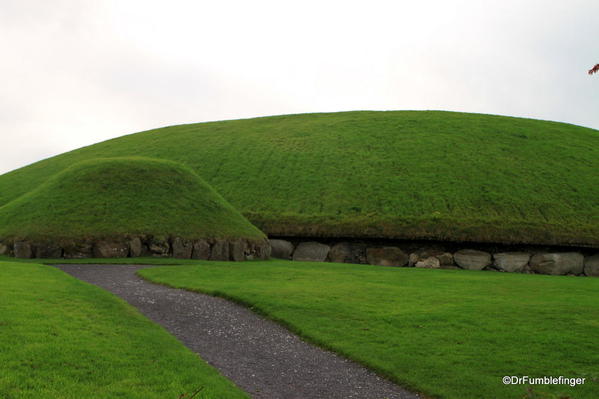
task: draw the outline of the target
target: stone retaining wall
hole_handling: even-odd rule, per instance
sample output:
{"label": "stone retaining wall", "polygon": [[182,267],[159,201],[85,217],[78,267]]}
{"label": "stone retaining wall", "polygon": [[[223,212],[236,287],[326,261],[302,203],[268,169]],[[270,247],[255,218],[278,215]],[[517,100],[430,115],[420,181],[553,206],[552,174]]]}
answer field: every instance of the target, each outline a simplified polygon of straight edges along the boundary
{"label": "stone retaining wall", "polygon": [[401,246],[386,243],[351,242],[347,241],[341,242],[293,241],[282,239],[271,239],[272,257],[298,261],[323,261],[403,267],[438,268],[482,270],[560,275],[599,276],[599,253],[586,249],[584,254],[575,250],[570,251],[532,248],[526,248],[515,251],[497,249],[493,251],[484,251],[470,248],[456,249],[456,244],[450,245],[455,248],[448,250],[440,246],[415,246],[414,244]]}
{"label": "stone retaining wall", "polygon": [[268,240],[234,239],[201,239],[191,240],[178,237],[135,236],[126,238],[103,239],[83,241],[66,241],[58,243],[25,240],[5,241],[0,241],[0,255],[7,255],[19,258],[65,258],[69,259],[84,258],[118,258],[148,256],[159,257],[171,257],[185,259],[232,261],[240,261],[256,259],[268,259],[270,255],[270,245]]}

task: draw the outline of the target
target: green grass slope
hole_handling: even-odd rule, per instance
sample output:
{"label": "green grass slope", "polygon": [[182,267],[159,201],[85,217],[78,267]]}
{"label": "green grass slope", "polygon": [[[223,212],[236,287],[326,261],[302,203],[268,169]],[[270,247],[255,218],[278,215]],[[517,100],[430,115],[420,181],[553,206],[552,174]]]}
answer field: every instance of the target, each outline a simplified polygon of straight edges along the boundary
{"label": "green grass slope", "polygon": [[0,238],[24,238],[38,240],[63,240],[112,237],[149,234],[157,236],[174,235],[184,238],[264,238],[263,234],[248,221],[188,167],[170,161],[139,158],[112,158],[108,159],[95,159],[78,163],[52,176],[35,189],[0,208]]}
{"label": "green grass slope", "polygon": [[197,389],[205,388],[195,397],[204,399],[245,398],[249,397],[163,329],[140,314],[136,309],[102,289],[80,281],[54,268],[35,264],[0,262],[0,397],[4,399],[44,399],[117,398],[140,399],[190,398]]}
{"label": "green grass slope", "polygon": [[[571,398],[595,399],[599,397],[599,302],[597,298],[599,279],[474,271],[438,270],[411,268],[385,268],[346,264],[280,261],[242,264],[204,262],[197,266],[145,268],[137,273],[154,282],[234,299],[284,324],[310,340],[332,349],[373,368],[405,386],[436,398],[454,399]],[[584,385],[504,385],[501,378],[511,376],[586,378]]]}
{"label": "green grass slope", "polygon": [[440,239],[474,241],[599,245],[599,131],[561,123],[500,116],[433,111],[400,111],[378,112],[364,111],[338,113],[293,115],[173,126],[125,136],[60,155],[0,176],[0,207],[32,190],[74,162],[96,157],[144,156],[173,160],[191,167],[252,222],[269,234],[305,236],[343,236]]}

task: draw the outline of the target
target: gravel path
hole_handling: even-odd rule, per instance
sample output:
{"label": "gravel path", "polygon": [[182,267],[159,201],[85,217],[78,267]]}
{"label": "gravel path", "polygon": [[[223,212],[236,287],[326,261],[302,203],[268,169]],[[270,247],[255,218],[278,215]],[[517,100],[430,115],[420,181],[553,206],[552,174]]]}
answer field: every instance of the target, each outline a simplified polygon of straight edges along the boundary
{"label": "gravel path", "polygon": [[283,399],[346,399],[350,398],[379,399],[418,399],[418,395],[409,392],[367,370],[362,366],[305,342],[284,328],[255,314],[248,309],[223,299],[150,283],[136,276],[135,271],[148,266],[134,265],[58,265],[59,268],[77,278],[99,286],[119,296],[137,308],[150,319],[160,324],[192,350],[247,392],[254,398]]}

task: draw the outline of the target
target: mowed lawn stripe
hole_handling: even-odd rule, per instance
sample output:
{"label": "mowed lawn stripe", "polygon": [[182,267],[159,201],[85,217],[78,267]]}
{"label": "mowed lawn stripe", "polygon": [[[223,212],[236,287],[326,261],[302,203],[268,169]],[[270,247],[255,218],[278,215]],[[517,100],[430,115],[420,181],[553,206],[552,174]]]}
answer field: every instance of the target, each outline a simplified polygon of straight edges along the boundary
{"label": "mowed lawn stripe", "polygon": [[0,395],[3,399],[40,398],[54,399],[105,398],[180,398],[202,388],[198,399],[245,398],[249,397],[159,326],[148,320],[132,307],[106,291],[80,281],[52,267],[29,263],[0,262]]}
{"label": "mowed lawn stripe", "polygon": [[242,303],[282,323],[309,340],[341,353],[378,371],[404,386],[436,397],[457,399],[522,397],[527,394],[527,386],[507,386],[502,384],[502,376],[561,376],[586,378],[586,384],[575,387],[550,385],[531,387],[541,398],[595,398],[599,396],[599,305],[597,298],[599,279],[485,272],[376,267],[360,265],[271,261],[244,264],[204,262],[199,266],[189,266],[143,269],[138,274],[152,281],[229,298]]}

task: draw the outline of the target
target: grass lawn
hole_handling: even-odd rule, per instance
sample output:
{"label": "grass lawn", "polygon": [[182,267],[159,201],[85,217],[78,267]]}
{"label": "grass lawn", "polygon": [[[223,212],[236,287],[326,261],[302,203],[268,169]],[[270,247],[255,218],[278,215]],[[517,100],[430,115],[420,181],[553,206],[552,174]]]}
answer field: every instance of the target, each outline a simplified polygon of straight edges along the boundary
{"label": "grass lawn", "polygon": [[142,399],[189,398],[198,388],[205,388],[194,398],[201,399],[247,398],[247,395],[194,354],[161,327],[151,322],[126,303],[100,288],[84,283],[54,268],[33,263],[0,261],[0,395],[1,399],[34,398],[62,399],[99,398],[137,398]]}
{"label": "grass lawn", "polygon": [[[599,167],[599,131],[562,123],[489,115],[433,111],[351,112],[292,115],[172,126],[120,137],[53,157],[0,176],[0,209],[36,189],[57,174],[78,162],[95,158],[140,156],[175,161],[188,166],[260,229],[270,235],[389,237],[468,241],[599,244],[599,186],[596,172]],[[163,197],[165,209],[176,208],[180,195],[167,193]],[[136,194],[123,197],[122,206],[135,210]],[[82,192],[75,190],[67,200],[83,204]],[[102,226],[99,222],[88,226],[96,233]],[[185,220],[174,226],[180,230],[187,228]],[[47,192],[45,200],[55,194]]]}
{"label": "grass lawn", "polygon": [[[346,264],[270,261],[238,263],[203,262],[197,266],[161,267],[142,270],[138,274],[152,281],[229,298],[245,304],[282,323],[309,340],[339,352],[374,369],[407,387],[435,397],[458,399],[481,398],[582,398],[595,399],[599,397],[599,279],[505,273],[405,268],[388,268]],[[540,377],[557,376],[586,378],[586,384],[575,387],[560,385],[535,385],[530,393],[527,386],[502,385],[504,375]]]}

